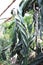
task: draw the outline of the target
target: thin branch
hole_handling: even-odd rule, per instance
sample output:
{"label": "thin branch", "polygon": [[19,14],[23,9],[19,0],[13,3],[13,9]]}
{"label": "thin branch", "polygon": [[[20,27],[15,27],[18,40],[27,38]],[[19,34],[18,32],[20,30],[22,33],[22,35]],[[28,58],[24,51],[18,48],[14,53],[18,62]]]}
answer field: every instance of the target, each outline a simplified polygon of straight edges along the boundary
{"label": "thin branch", "polygon": [[16,0],[13,0],[11,4],[9,4],[5,10],[0,14],[0,18],[6,11]]}
{"label": "thin branch", "polygon": [[12,16],[10,17],[6,20],[3,22],[6,22],[12,19]]}

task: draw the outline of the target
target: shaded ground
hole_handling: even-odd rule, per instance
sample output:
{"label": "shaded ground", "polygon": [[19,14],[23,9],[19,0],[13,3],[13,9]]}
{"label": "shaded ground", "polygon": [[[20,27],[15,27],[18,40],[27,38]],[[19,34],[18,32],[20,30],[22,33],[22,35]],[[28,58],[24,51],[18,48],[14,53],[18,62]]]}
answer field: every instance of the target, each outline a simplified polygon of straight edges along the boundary
{"label": "shaded ground", "polygon": [[[39,55],[35,57],[33,53],[33,55],[31,55],[30,59],[30,63],[27,65],[43,65],[43,54],[42,53],[40,54]],[[18,59],[13,57],[11,60],[11,65],[20,65],[17,61],[17,60]],[[29,60],[28,61],[29,63]],[[31,62],[31,60],[32,60],[32,61]]]}

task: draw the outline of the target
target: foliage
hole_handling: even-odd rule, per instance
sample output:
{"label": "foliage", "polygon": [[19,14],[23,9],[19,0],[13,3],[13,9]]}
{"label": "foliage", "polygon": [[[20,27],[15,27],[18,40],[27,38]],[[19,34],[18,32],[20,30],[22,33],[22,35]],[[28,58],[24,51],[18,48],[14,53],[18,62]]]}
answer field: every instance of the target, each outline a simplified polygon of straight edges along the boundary
{"label": "foliage", "polygon": [[[25,65],[30,62],[27,62],[28,58],[27,59],[28,55],[30,56],[30,53],[31,51],[35,51],[38,54],[37,51],[36,51],[37,49],[34,49],[36,47],[36,44],[37,42],[35,41],[34,34],[35,33],[35,30],[34,30],[33,14],[34,14],[34,11],[32,10],[28,12],[24,15],[24,21],[23,22],[21,22],[21,19],[16,21],[16,22],[13,20],[11,22],[6,22],[6,23],[2,24],[2,27],[4,27],[4,31],[2,29],[3,33],[2,34],[4,35],[0,38],[0,63],[2,63],[3,62],[3,65],[4,65],[4,63],[7,65],[10,65],[10,61],[9,60],[10,57],[14,56],[17,53],[20,59],[19,59],[20,60],[22,65]],[[41,25],[43,20],[43,16],[42,15],[43,15],[43,13],[41,8],[41,16],[42,18],[41,18]],[[43,7],[43,3],[42,2],[40,3],[38,2],[39,3],[39,6],[41,4],[41,7]],[[6,62],[5,59],[3,59],[3,55],[5,55],[6,58]],[[43,26],[41,26],[41,31],[43,31],[42,28]],[[38,61],[36,58],[35,62]],[[34,65],[34,61],[33,61],[33,65]],[[22,61],[23,61],[23,64],[22,64]],[[21,60],[21,58],[23,59]],[[43,41],[42,44],[43,44]],[[24,51],[26,51],[24,52]],[[27,0],[28,1],[28,0]],[[27,3],[26,3],[27,4]],[[42,3],[42,4],[41,3]],[[25,9],[25,8],[24,9]],[[3,53],[2,53],[3,52]],[[4,62],[3,61],[4,61]],[[25,62],[26,61],[26,62]],[[30,61],[31,62],[31,61]]]}

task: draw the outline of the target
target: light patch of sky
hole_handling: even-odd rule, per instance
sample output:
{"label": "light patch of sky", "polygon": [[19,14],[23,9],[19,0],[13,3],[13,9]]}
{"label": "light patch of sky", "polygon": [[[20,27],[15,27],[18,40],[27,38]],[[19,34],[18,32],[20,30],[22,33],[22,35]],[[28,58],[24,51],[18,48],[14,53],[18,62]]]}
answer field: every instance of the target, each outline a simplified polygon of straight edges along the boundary
{"label": "light patch of sky", "polygon": [[[0,19],[3,18],[7,18],[12,16],[11,14],[11,10],[15,7],[18,8],[18,6],[21,1],[22,0],[16,0],[15,3],[13,3],[11,7],[0,17]],[[6,7],[14,0],[0,0],[0,15],[6,8]],[[3,21],[4,23],[4,20],[0,20],[0,25]]]}

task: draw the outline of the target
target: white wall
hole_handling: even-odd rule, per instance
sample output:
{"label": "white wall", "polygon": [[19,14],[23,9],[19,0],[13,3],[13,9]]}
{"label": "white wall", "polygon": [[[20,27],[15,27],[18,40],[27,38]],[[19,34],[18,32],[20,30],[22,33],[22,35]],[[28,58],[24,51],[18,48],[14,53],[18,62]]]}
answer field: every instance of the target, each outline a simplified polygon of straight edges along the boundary
{"label": "white wall", "polygon": [[[11,11],[14,7],[18,7],[18,3],[19,4],[21,0],[16,0],[14,4],[13,2],[13,5],[1,16],[0,19],[3,18],[11,17]],[[5,10],[3,9],[7,9],[5,8],[13,1],[11,0],[0,0],[0,14]],[[0,20],[0,25],[3,21],[4,23],[4,20]]]}

